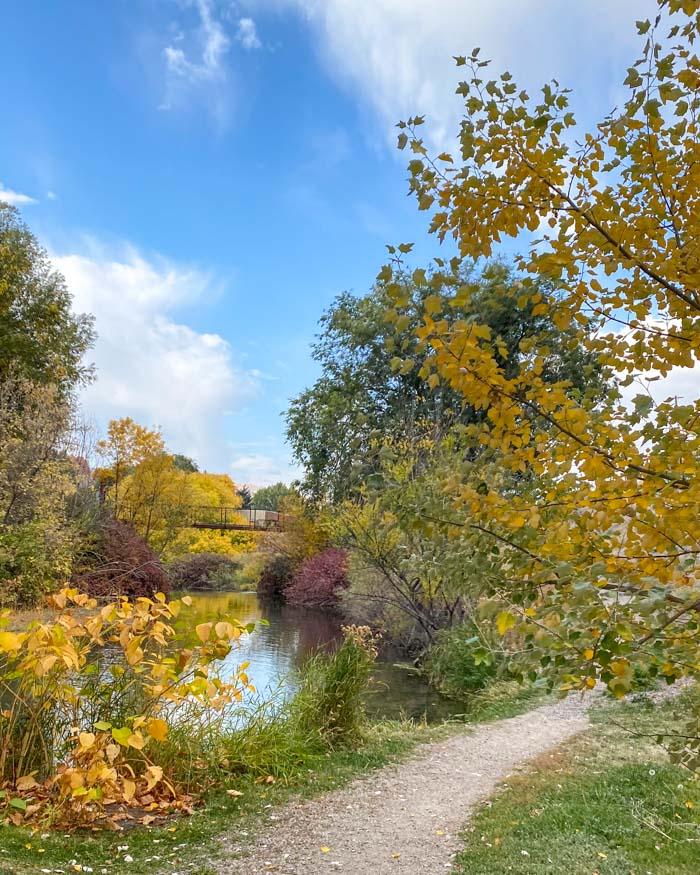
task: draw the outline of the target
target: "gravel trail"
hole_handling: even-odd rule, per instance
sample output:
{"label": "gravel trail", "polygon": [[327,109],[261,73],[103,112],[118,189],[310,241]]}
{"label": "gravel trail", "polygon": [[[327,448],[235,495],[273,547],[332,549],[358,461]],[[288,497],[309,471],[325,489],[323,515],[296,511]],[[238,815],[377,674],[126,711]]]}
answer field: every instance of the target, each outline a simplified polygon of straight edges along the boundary
{"label": "gravel trail", "polygon": [[440,742],[422,746],[411,759],[359,778],[343,789],[308,800],[294,801],[271,813],[271,821],[244,851],[237,849],[235,835],[225,836],[222,843],[224,857],[216,862],[219,875],[274,873],[281,875],[311,875],[336,871],[349,875],[433,875],[450,871],[452,857],[460,846],[458,837],[473,807],[490,796],[499,782],[534,758],[588,727],[585,704],[576,697],[508,719],[477,727]]}

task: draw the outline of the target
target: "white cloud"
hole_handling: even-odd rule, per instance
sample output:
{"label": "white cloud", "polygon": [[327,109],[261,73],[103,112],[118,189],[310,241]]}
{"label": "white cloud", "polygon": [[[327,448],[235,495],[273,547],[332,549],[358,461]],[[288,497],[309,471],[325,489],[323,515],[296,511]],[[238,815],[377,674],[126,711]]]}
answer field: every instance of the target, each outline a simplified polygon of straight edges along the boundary
{"label": "white cloud", "polygon": [[47,199],[53,201],[58,199],[58,195],[53,191],[49,190],[46,194]]}
{"label": "white cloud", "polygon": [[201,58],[197,61],[191,61],[182,49],[167,45],[163,51],[167,67],[174,74],[193,82],[220,78],[225,74],[224,59],[230,45],[230,41],[220,23],[215,18],[210,0],[195,0],[200,22],[199,39],[201,46]]}
{"label": "white cloud", "polygon": [[262,453],[253,452],[238,454],[230,463],[230,473],[236,483],[246,483],[252,488],[258,488],[282,481],[288,484],[302,476],[301,469],[290,462],[288,458],[283,455],[269,455]]}
{"label": "white cloud", "polygon": [[239,19],[236,34],[236,38],[246,50],[252,50],[261,48],[262,44],[258,36],[256,25],[253,19],[247,17]]}
{"label": "white cloud", "polygon": [[95,416],[103,428],[109,418],[129,415],[146,425],[161,425],[170,448],[193,456],[205,467],[222,469],[230,456],[224,445],[225,416],[240,409],[257,390],[258,380],[249,372],[236,366],[231,346],[219,334],[199,332],[173,318],[172,311],[182,305],[195,303],[211,290],[211,279],[200,271],[181,267],[159,258],[147,259],[128,246],[114,259],[93,243],[88,254],[66,254],[54,256],[54,264],[64,275],[73,295],[75,311],[94,313],[98,340],[89,358],[96,363],[97,380],[84,391],[82,401],[86,412]]}
{"label": "white cloud", "polygon": [[[223,126],[227,123],[230,112],[230,90],[228,86],[228,70],[226,64],[226,56],[230,47],[230,40],[222,24],[216,16],[212,0],[192,0],[199,21],[190,41],[192,45],[184,48],[170,44],[164,47],[163,52],[166,69],[166,96],[159,108],[167,111],[183,104],[195,94],[202,96],[215,120]],[[185,43],[185,33],[179,33],[176,42]]]}
{"label": "white cloud", "polygon": [[28,205],[38,203],[38,200],[28,195],[4,187],[0,181],[0,200],[11,205]]}
{"label": "white cloud", "polygon": [[656,9],[655,0],[591,0],[585,3],[563,3],[559,0],[441,0],[437,3],[410,0],[254,0],[252,7],[294,8],[303,15],[316,32],[322,54],[330,71],[375,112],[386,135],[401,118],[424,113],[431,119],[427,134],[436,145],[443,145],[454,135],[460,104],[453,92],[460,77],[451,57],[469,53],[474,46],[482,46],[482,56],[494,59],[494,70],[508,69],[530,89],[554,77],[583,91],[584,108],[607,111],[617,96],[620,57],[629,64],[637,45],[634,21]]}

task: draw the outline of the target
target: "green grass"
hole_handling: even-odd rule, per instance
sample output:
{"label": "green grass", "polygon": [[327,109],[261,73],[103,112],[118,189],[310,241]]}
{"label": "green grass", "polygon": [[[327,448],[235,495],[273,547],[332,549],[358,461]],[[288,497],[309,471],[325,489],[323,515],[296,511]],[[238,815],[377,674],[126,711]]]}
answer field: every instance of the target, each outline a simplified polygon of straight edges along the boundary
{"label": "green grass", "polygon": [[[210,793],[206,805],[190,817],[173,819],[169,824],[145,828],[138,825],[119,833],[102,832],[69,834],[30,831],[14,827],[0,827],[0,875],[36,875],[43,868],[64,870],[68,875],[75,871],[73,865],[91,866],[95,875],[151,875],[155,872],[177,871],[183,875],[211,875],[206,862],[218,851],[216,837],[226,830],[232,832],[243,847],[266,822],[270,806],[282,805],[293,796],[309,797],[343,786],[359,775],[405,758],[418,744],[437,740],[459,730],[463,724],[458,721],[448,725],[434,726],[406,721],[388,721],[367,725],[359,745],[323,752],[305,753],[288,738],[276,738],[285,725],[260,713],[260,723],[241,739],[241,763],[250,773],[231,778],[230,787],[244,794],[231,799],[224,791]],[[510,684],[500,684],[482,692],[473,702],[466,717],[470,723],[492,720],[522,712],[539,703],[540,695]],[[269,771],[280,775],[272,784],[256,782],[255,776]]]}
{"label": "green grass", "polygon": [[517,875],[548,875],[555,872],[570,875],[696,875],[700,870],[700,784],[681,768],[670,764],[663,750],[648,736],[634,736],[616,724],[621,723],[641,734],[679,726],[680,713],[689,711],[694,693],[686,693],[675,702],[657,706],[641,703],[613,706],[595,711],[593,729],[554,752],[538,758],[531,772],[509,780],[498,796],[479,811],[465,835],[466,849],[458,857],[453,871],[462,875],[513,873]]}
{"label": "green grass", "polygon": [[296,772],[272,784],[256,783],[252,776],[244,776],[231,782],[231,787],[243,793],[241,797],[231,798],[223,791],[211,793],[206,806],[190,817],[174,819],[167,826],[135,827],[119,833],[104,832],[76,834],[36,833],[14,827],[0,827],[0,875],[38,875],[42,869],[62,869],[69,875],[76,871],[72,865],[90,866],[97,875],[103,872],[114,875],[149,875],[161,871],[175,871],[192,875],[209,875],[207,862],[216,851],[216,836],[225,830],[232,830],[242,845],[265,823],[269,806],[281,805],[293,795],[307,797],[342,786],[361,773],[384,766],[407,755],[417,744],[444,736],[448,732],[445,728],[406,723],[390,722],[369,726],[361,747],[300,756]]}

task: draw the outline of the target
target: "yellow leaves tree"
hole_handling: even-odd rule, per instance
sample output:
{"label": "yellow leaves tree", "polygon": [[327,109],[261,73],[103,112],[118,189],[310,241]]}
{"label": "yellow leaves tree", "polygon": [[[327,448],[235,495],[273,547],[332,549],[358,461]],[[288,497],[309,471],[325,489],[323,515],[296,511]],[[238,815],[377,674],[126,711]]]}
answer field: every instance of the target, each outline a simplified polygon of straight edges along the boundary
{"label": "yellow leaves tree", "polygon": [[110,421],[108,425],[108,433],[106,438],[98,442],[97,447],[98,452],[107,464],[105,468],[97,469],[96,476],[103,493],[110,487],[115,514],[118,518],[121,509],[122,487],[123,480],[131,470],[147,459],[165,452],[165,445],[160,431],[156,429],[149,429],[136,423],[132,418],[126,417]]}
{"label": "yellow leaves tree", "polygon": [[167,451],[160,431],[146,428],[127,418],[109,422],[107,438],[98,444],[98,449],[109,466],[96,471],[96,477],[116,517],[130,524],[156,551],[169,558],[189,552],[213,552],[231,555],[253,549],[257,542],[253,534],[242,532],[219,533],[187,527],[187,522],[194,509],[237,509],[243,502],[230,475],[188,470],[178,463],[178,458]]}
{"label": "yellow leaves tree", "polygon": [[[533,99],[506,73],[491,79],[478,50],[456,61],[469,74],[457,89],[466,107],[458,135],[459,155],[432,155],[419,135],[422,117],[400,124],[399,146],[411,148],[410,184],[421,209],[432,211],[431,230],[442,240],[452,237],[460,255],[452,260],[438,259],[415,345],[426,355],[422,376],[438,375],[484,416],[469,432],[470,441],[483,452],[498,453],[500,467],[525,488],[502,488],[473,475],[445,486],[445,525],[470,527],[491,540],[500,557],[500,574],[492,580],[493,616],[502,632],[516,624],[535,665],[563,688],[589,688],[601,679],[618,695],[631,689],[633,664],[670,681],[699,672],[700,589],[697,570],[700,553],[700,404],[697,391],[687,398],[659,397],[653,385],[674,369],[697,369],[700,352],[700,63],[693,47],[700,32],[700,15],[696,0],[659,0],[658,18],[637,23],[642,45],[640,59],[627,71],[625,103],[588,132],[577,127],[568,91],[552,81]],[[478,319],[446,320],[456,297],[470,296],[469,287],[453,291],[462,260],[489,257],[505,237],[517,238],[526,253],[517,260],[522,279],[518,307],[547,307],[556,325],[573,330],[571,343],[592,352],[621,385],[601,404],[575,393],[567,381],[552,383],[542,378],[550,352],[544,340],[530,337],[517,373],[508,373],[495,351],[499,341]],[[410,274],[404,259],[411,245],[401,245],[379,274],[400,315]],[[550,279],[557,292],[546,302],[538,297],[533,277]],[[397,368],[411,367],[409,350],[395,363]]]}

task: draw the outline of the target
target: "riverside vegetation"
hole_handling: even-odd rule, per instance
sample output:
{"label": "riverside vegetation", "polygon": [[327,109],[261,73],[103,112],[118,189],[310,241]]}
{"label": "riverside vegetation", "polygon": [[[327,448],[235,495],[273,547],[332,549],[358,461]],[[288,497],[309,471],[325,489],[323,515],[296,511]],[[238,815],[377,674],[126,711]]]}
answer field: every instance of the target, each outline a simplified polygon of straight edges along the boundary
{"label": "riverside vegetation", "polygon": [[[621,106],[590,131],[578,128],[569,91],[553,80],[534,99],[506,72],[492,76],[478,49],[456,59],[464,108],[455,153],[432,154],[421,115],[399,123],[398,147],[409,152],[409,187],[443,251],[431,263],[415,264],[410,243],[395,244],[367,296],[341,295],[324,316],[313,352],[320,378],[290,403],[287,436],[305,475],[296,487],[268,489],[259,501],[285,513],[283,535],[211,534],[186,527],[185,505],[250,507],[256,498],[225,476],[199,471],[195,462],[167,448],[159,431],[117,418],[98,442],[80,422],[73,396],[93,375],[83,364],[93,336],[90,317],[74,316],[64,282],[13,209],[0,204],[0,518],[0,599],[9,608],[34,605],[57,589],[59,617],[15,629],[4,614],[0,642],[3,808],[7,822],[74,826],[121,817],[149,818],[208,799],[237,807],[239,787],[275,798],[285,780],[306,788],[304,769],[327,759],[341,770],[408,746],[418,730],[366,726],[359,696],[371,669],[377,631],[437,687],[461,700],[513,685],[563,694],[603,687],[614,697],[697,679],[700,626],[699,523],[700,398],[656,397],[660,377],[697,368],[700,355],[699,150],[700,16],[695,0],[657,0],[658,17],[637,22],[640,56],[627,72]],[[569,750],[582,761],[581,774],[569,774],[564,751],[559,796],[546,769],[516,784],[476,820],[488,841],[459,862],[466,873],[497,862],[519,872],[554,857],[563,816],[589,850],[599,838],[587,813],[573,804],[576,790],[592,790],[610,826],[596,864],[601,872],[660,865],[645,840],[636,852],[625,838],[643,827],[662,836],[679,872],[695,837],[695,795],[680,775],[697,775],[700,763],[700,708],[690,693],[673,721],[666,705],[636,714],[671,755],[663,787],[640,779],[651,755],[644,746],[620,769],[622,738],[606,728]],[[215,669],[243,630],[224,618],[197,626],[197,645],[171,654],[172,620],[182,604],[166,600],[171,578],[193,588],[259,580],[261,595],[338,613],[353,627],[339,650],[310,660],[296,696],[281,706],[251,704],[245,667],[225,679]],[[508,828],[514,805],[541,794],[548,815]],[[517,239],[521,254],[506,262],[498,245],[507,237]],[[630,821],[602,803],[616,795],[633,813]],[[539,842],[537,857],[526,847],[514,850],[521,838]],[[590,865],[572,844],[571,867]],[[672,780],[686,795],[681,812]]]}

